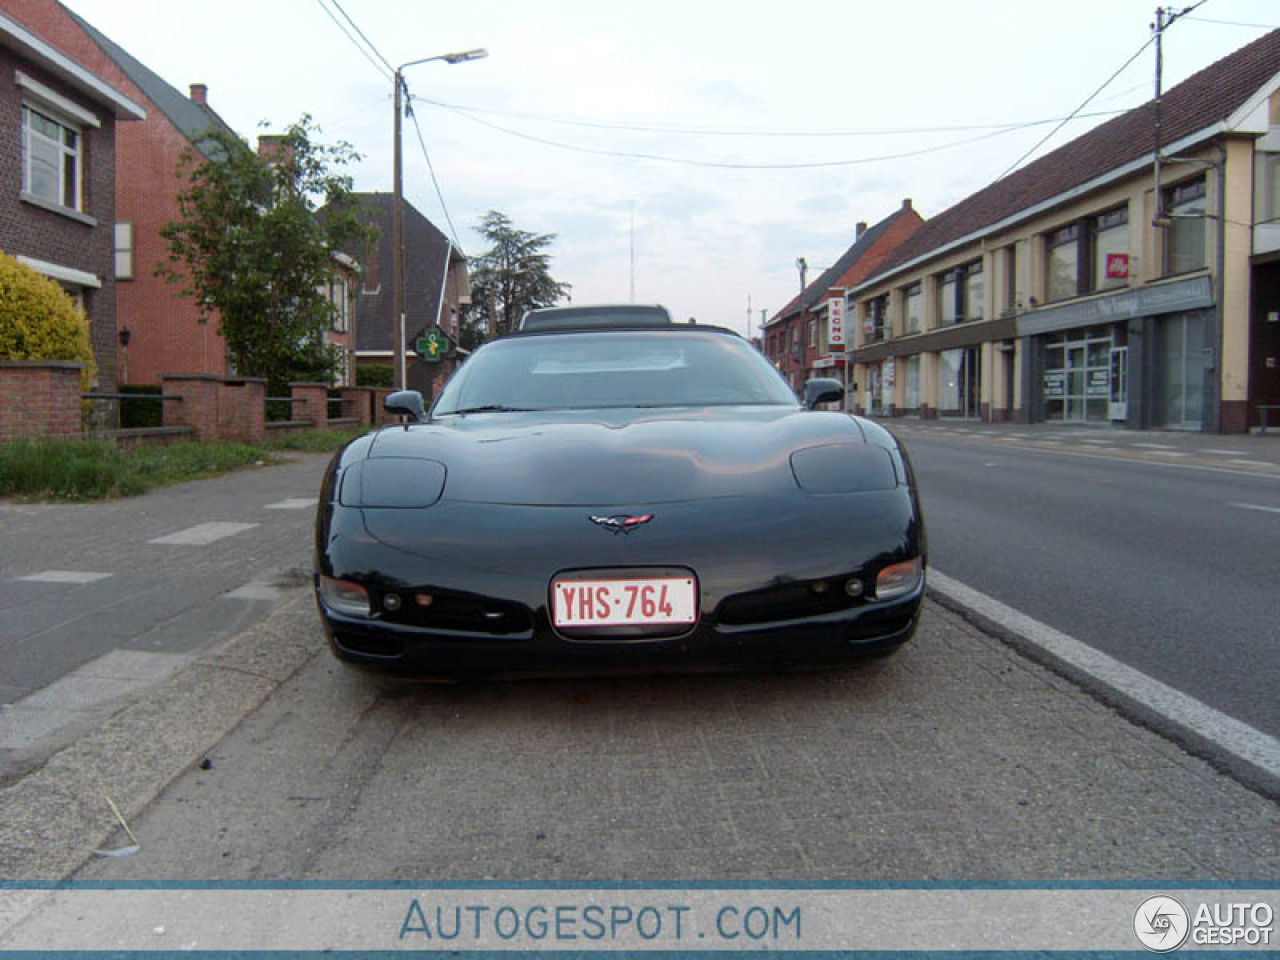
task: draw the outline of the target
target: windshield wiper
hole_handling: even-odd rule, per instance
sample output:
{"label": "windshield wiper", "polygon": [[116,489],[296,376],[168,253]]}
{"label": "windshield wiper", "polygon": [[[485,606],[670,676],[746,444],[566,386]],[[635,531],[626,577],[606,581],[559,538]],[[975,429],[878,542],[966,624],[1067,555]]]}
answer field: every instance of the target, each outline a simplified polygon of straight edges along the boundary
{"label": "windshield wiper", "polygon": [[443,415],[460,414],[465,414],[487,412],[530,412],[531,408],[525,408],[509,406],[497,404],[490,404],[456,409],[448,412]]}

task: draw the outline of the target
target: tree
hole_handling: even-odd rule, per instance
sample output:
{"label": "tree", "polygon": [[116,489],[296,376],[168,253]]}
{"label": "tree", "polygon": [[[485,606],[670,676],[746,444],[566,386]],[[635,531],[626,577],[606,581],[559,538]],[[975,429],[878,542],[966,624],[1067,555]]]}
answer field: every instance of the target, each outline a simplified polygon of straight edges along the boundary
{"label": "tree", "polygon": [[201,154],[188,147],[180,162],[178,175],[189,183],[178,195],[181,218],[160,230],[169,245],[169,259],[157,272],[185,285],[182,293],[194,297],[205,320],[216,315],[237,373],[267,378],[270,391],[283,391],[291,380],[331,381],[339,358],[337,348],[326,347],[323,335],[332,323],[335,308],[324,292],[342,269],[333,252],[369,241],[374,233],[357,218],[351,177],[337,171],[360,157],[348,144],[322,145],[312,139],[317,130],[305,115],[274,142],[277,147],[264,157],[228,131],[212,128],[200,136]]}
{"label": "tree", "polygon": [[470,261],[471,305],[463,322],[478,328],[477,334],[481,340],[484,332],[504,333],[515,329],[526,310],[555,305],[570,292],[571,284],[554,281],[550,274],[550,255],[546,250],[555,239],[556,234],[539,234],[516,229],[509,218],[497,211],[491,210],[480,219],[479,232],[490,245],[490,250]]}

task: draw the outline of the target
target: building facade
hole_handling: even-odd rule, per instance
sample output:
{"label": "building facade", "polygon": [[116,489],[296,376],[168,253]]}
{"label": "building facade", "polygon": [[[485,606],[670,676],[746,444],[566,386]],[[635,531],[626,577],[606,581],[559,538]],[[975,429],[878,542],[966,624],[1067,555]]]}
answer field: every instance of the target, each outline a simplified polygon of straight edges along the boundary
{"label": "building facade", "polygon": [[1163,96],[1160,163],[1154,162],[1155,108],[1150,103],[1106,123],[936,216],[894,252],[880,270],[849,292],[846,310],[852,318],[857,410],[874,414],[1084,424],[1240,433],[1256,422],[1256,407],[1280,396],[1280,203],[1280,31],[1275,31],[1186,80]]}
{"label": "building facade", "polygon": [[118,351],[113,229],[116,216],[115,166],[117,159],[117,128],[144,119],[145,109],[98,74],[14,19],[0,13],[0,185],[0,249],[62,285],[88,317],[92,347],[98,367],[98,390],[114,391],[118,382]]}
{"label": "building facade", "polygon": [[894,249],[916,231],[923,221],[913,208],[909,198],[898,211],[869,228],[865,222],[859,222],[855,229],[855,241],[843,254],[766,323],[761,332],[761,350],[780,371],[797,393],[802,392],[804,382],[815,377],[834,377],[846,380],[846,347],[849,343],[846,319],[846,292],[881,266]]}

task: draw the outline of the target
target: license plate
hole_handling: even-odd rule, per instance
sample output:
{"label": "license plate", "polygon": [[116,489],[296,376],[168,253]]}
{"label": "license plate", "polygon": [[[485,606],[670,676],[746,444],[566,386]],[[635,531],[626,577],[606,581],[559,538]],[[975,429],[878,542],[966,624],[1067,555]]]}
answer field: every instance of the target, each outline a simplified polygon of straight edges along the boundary
{"label": "license plate", "polygon": [[555,626],[564,628],[604,626],[692,624],[696,622],[698,610],[696,585],[692,577],[676,578],[594,579],[566,579],[553,581],[553,616]]}

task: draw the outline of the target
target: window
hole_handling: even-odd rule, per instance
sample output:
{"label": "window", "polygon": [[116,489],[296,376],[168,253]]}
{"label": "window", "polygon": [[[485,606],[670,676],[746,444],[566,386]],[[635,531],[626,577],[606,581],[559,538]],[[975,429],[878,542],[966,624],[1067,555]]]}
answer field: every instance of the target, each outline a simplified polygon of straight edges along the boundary
{"label": "window", "polygon": [[1065,299],[1077,296],[1079,292],[1079,224],[1072,224],[1047,235],[1046,242],[1048,269],[1046,299],[1050,301]]}
{"label": "window", "polygon": [[817,348],[817,323],[816,319],[809,319],[807,322],[807,343],[810,348]]}
{"label": "window", "polygon": [[329,285],[329,299],[334,309],[331,319],[331,327],[334,332],[346,332],[349,327],[349,306],[348,285],[345,278],[334,278]]}
{"label": "window", "polygon": [[1127,285],[1129,268],[1129,239],[1127,207],[1120,207],[1092,218],[1090,222],[1091,232],[1090,241],[1092,249],[1092,290],[1103,290]]}
{"label": "window", "polygon": [[939,284],[939,322],[943,325],[982,320],[984,316],[984,290],[982,260],[977,260],[954,269],[942,275]]}
{"label": "window", "polygon": [[1018,294],[1018,270],[1017,243],[1005,247],[1004,254],[1004,296],[1003,309],[1008,310],[1017,310],[1020,305],[1020,298]]}
{"label": "window", "polygon": [[888,305],[888,296],[886,295],[871,300],[868,305],[868,325],[869,329],[868,342],[878,342],[887,338],[886,321]]}
{"label": "window", "polygon": [[922,299],[920,282],[906,287],[904,293],[905,306],[904,333],[911,334],[920,332],[922,319]]}
{"label": "window", "polygon": [[42,200],[75,210],[81,210],[81,134],[79,128],[70,126],[51,115],[54,111],[47,111],[24,103],[22,109],[23,133],[23,191]]}
{"label": "window", "polygon": [[134,279],[133,258],[134,251],[133,244],[133,224],[129,222],[119,222],[115,224],[114,235],[115,259],[115,279]]}
{"label": "window", "polygon": [[913,356],[906,359],[905,364],[905,375],[904,402],[907,410],[918,410],[920,405],[919,396],[919,380],[920,360],[919,356]]}
{"label": "window", "polygon": [[1173,223],[1165,230],[1164,250],[1164,274],[1177,274],[1199,269],[1205,267],[1205,179],[1201,177],[1163,190],[1163,212]]}

